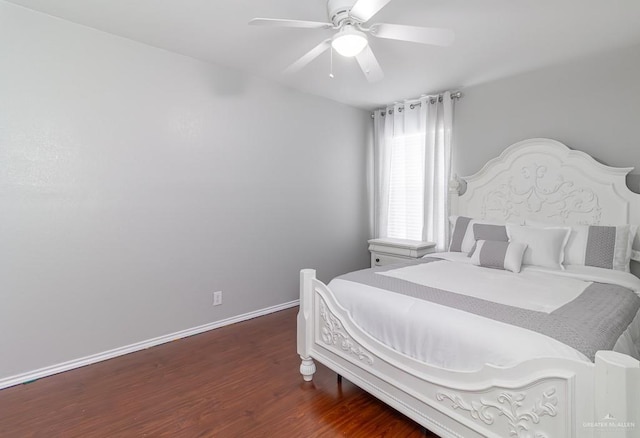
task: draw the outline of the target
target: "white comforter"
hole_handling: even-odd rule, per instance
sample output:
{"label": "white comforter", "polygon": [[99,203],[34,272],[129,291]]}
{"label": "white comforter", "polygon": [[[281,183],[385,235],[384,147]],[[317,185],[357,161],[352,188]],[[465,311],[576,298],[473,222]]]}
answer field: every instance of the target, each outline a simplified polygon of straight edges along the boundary
{"label": "white comforter", "polygon": [[[590,361],[582,353],[545,335],[456,309],[377,288],[335,278],[329,285],[341,305],[347,309],[356,323],[373,337],[400,352],[432,365],[456,371],[475,371],[487,364],[499,366],[511,366],[528,359],[540,357],[556,357]],[[569,267],[564,272],[530,266],[525,266],[520,274],[477,267],[470,264],[469,258],[459,253],[430,254],[446,260],[383,272],[376,275],[386,275],[437,288],[536,311],[551,312],[577,297],[592,282],[611,283],[626,287],[640,294],[640,280],[629,273],[595,268]],[[640,359],[640,313],[619,340],[613,349]]]}

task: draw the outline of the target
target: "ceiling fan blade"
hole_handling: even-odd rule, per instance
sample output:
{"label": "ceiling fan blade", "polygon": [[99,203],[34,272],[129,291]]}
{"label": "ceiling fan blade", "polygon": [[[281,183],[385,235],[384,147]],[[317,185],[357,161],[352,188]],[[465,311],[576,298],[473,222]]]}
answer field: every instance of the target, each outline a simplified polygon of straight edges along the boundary
{"label": "ceiling fan blade", "polygon": [[353,7],[352,7],[349,14],[365,22],[370,19],[385,6],[392,0],[357,0]]}
{"label": "ceiling fan blade", "polygon": [[331,39],[326,39],[308,52],[284,70],[284,74],[292,74],[297,72],[303,68],[329,48],[331,45]]}
{"label": "ceiling fan blade", "polygon": [[282,19],[260,18],[255,18],[249,21],[249,25],[258,25],[265,26],[282,27],[299,28],[322,29],[326,29],[333,28],[333,24],[329,23],[310,21],[296,20]]}
{"label": "ceiling fan blade", "polygon": [[374,54],[369,45],[368,45],[355,57],[362,70],[369,82],[376,82],[383,79],[384,74]]}
{"label": "ceiling fan blade", "polygon": [[455,38],[455,33],[450,29],[421,27],[381,23],[370,26],[370,33],[376,37],[383,38],[406,41],[439,46],[448,46],[452,44]]}

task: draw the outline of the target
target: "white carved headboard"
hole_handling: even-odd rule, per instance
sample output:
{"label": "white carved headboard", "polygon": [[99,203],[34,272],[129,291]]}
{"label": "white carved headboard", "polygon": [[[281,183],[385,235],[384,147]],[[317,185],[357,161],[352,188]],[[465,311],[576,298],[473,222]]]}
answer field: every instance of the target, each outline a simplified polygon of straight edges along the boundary
{"label": "white carved headboard", "polygon": [[[562,143],[551,139],[538,138],[521,141],[509,147],[498,157],[489,161],[478,173],[462,179],[467,183],[466,193],[459,195],[460,183],[454,179],[450,185],[451,213],[485,219],[496,219],[502,221],[522,222],[526,219],[567,224],[615,225],[628,224],[640,224],[640,195],[630,191],[626,184],[626,175],[634,168],[616,168],[603,165],[584,152],[570,149]],[[634,249],[640,250],[640,237],[636,236]],[[640,252],[636,252],[633,259],[640,262]]]}

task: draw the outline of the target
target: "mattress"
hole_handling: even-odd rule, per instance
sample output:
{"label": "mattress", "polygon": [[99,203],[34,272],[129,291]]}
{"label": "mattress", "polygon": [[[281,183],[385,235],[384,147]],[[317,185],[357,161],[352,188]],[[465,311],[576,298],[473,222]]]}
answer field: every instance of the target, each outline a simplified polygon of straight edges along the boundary
{"label": "mattress", "polygon": [[[640,360],[640,313],[635,302],[631,308],[627,298],[623,308],[616,309],[615,299],[609,299],[609,290],[624,290],[636,300],[640,293],[640,280],[629,273],[589,267],[573,267],[563,271],[527,266],[519,274],[471,265],[468,257],[459,253],[429,254],[430,262],[388,267],[367,272],[371,282],[359,282],[358,275],[347,275],[332,280],[329,285],[339,304],[347,310],[355,323],[372,337],[399,352],[431,365],[455,371],[477,371],[486,364],[508,367],[529,359],[547,357],[591,361],[594,355],[587,349],[574,347],[593,335],[604,336],[600,331],[613,324],[583,332],[576,329],[557,328],[561,335],[548,330],[535,331],[536,324],[523,324],[516,315],[538,315],[544,321],[559,313],[573,311],[578,318],[590,304],[596,315],[601,306],[610,306],[604,314],[627,311],[625,316],[615,316],[622,324],[617,332],[609,330],[605,335],[610,337],[597,343]],[[438,299],[426,298],[419,293],[401,293],[385,289],[387,284],[404,284],[409,291],[435,291]],[[498,319],[493,317],[492,308],[512,310]],[[465,304],[457,307],[441,296],[458,298]],[[573,331],[572,342],[563,342],[563,330]],[[583,307],[575,307],[581,301]]]}

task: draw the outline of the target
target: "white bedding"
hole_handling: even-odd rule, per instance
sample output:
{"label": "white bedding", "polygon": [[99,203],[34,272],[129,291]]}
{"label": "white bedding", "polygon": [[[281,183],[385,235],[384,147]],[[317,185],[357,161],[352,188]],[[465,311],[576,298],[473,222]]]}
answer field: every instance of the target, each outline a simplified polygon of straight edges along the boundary
{"label": "white bedding", "polygon": [[[563,270],[553,269],[530,265],[522,265],[522,273],[544,273],[557,277],[574,278],[585,281],[616,284],[632,290],[640,296],[640,279],[632,274],[625,272],[608,269],[577,265],[566,265]],[[430,254],[423,258],[434,257],[466,264],[471,264],[471,259],[465,254],[457,252],[443,252]]]}
{"label": "white bedding", "polygon": [[550,313],[578,297],[592,282],[584,281],[569,277],[558,277],[535,271],[527,271],[517,274],[504,270],[480,268],[466,261],[462,263],[431,263],[419,265],[412,265],[390,271],[380,272],[376,274],[396,278],[434,288],[450,291],[502,304],[541,312]]}
{"label": "white bedding", "polygon": [[[539,357],[558,357],[589,361],[582,353],[550,337],[522,328],[449,307],[349,281],[334,279],[329,285],[339,303],[349,311],[356,324],[373,337],[398,351],[434,366],[460,371],[476,371],[487,363],[497,366],[511,366],[528,359]],[[533,294],[536,287],[549,287],[556,280],[561,286],[560,298],[547,294],[551,304],[546,304],[538,297],[523,297],[519,307],[541,311],[552,311],[594,281],[618,284],[640,293],[640,279],[624,272],[582,267],[560,271],[528,266],[519,274],[504,271],[497,282],[496,270],[470,265],[467,255],[457,253],[441,253],[428,255],[446,259],[441,261],[419,265],[429,271],[438,270],[445,273],[450,280],[433,280],[418,269],[401,268],[384,274],[458,293],[457,287],[462,287],[463,293],[504,304],[513,305],[507,292],[514,293],[514,284],[520,284],[526,296]],[[614,350],[640,358],[640,314],[618,341]],[[479,292],[469,287],[470,282],[491,284],[491,288],[478,288]],[[473,279],[467,277],[473,268]],[[435,277],[445,277],[441,273]]]}

